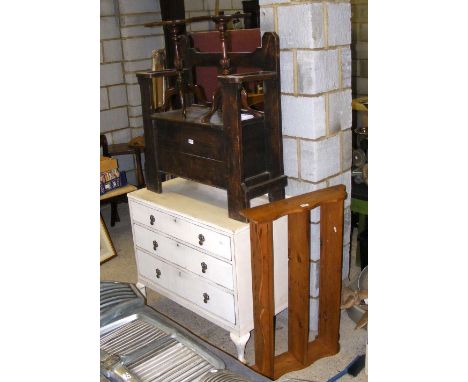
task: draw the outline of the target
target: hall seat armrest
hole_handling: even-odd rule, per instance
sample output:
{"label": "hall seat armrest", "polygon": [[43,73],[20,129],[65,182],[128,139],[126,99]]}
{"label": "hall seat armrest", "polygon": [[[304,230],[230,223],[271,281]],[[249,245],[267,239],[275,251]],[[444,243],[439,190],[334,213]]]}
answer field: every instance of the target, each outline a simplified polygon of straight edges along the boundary
{"label": "hall seat armrest", "polygon": [[148,78],[169,77],[173,77],[177,75],[177,71],[174,69],[165,69],[163,70],[158,70],[154,71],[150,70],[151,71],[145,71],[137,72],[136,75],[139,78]]}
{"label": "hall seat armrest", "polygon": [[220,75],[216,78],[223,84],[241,83],[245,82],[269,80],[277,78],[276,72],[272,71],[256,71],[258,72],[253,72],[238,74]]}

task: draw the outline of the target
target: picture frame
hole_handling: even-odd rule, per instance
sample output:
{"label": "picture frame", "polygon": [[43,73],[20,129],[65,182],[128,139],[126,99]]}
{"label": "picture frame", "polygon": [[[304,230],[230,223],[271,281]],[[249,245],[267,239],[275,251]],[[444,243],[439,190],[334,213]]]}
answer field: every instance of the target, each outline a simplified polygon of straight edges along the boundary
{"label": "picture frame", "polygon": [[100,219],[100,264],[101,264],[117,256],[117,254],[111,238],[105,223],[101,214]]}

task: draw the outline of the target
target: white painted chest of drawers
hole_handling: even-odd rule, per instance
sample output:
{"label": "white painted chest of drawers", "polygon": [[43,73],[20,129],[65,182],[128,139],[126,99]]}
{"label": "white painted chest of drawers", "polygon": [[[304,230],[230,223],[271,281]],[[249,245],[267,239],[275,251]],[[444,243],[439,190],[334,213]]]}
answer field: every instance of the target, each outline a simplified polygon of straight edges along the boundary
{"label": "white painted chest of drawers", "polygon": [[[251,277],[251,261],[249,224],[228,218],[226,191],[178,178],[163,183],[163,191],[160,195],[144,189],[128,194],[138,273],[138,284],[140,288],[147,287],[169,298],[230,332],[230,337],[236,345],[239,359],[244,361],[244,349],[253,328]],[[275,296],[276,314],[287,307],[287,221],[284,217],[274,223],[275,283]],[[252,206],[267,202],[267,198],[257,198],[252,201]]]}

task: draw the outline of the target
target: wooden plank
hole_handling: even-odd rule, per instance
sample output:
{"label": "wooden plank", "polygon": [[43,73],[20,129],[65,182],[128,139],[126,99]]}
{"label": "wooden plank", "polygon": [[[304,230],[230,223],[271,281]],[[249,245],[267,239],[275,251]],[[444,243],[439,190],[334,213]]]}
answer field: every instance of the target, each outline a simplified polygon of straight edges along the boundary
{"label": "wooden plank", "polygon": [[320,264],[320,282],[318,337],[328,348],[337,348],[339,339],[340,308],[341,290],[342,271],[343,231],[343,215],[344,205],[343,200],[330,203],[325,203],[320,206],[320,233],[321,241]]}
{"label": "wooden plank", "polygon": [[250,227],[252,274],[253,311],[255,334],[255,359],[256,367],[260,373],[266,376],[273,377],[274,369],[274,284],[273,276],[274,274],[273,263],[273,222],[259,224],[251,223]]}
{"label": "wooden plank", "polygon": [[288,294],[288,350],[301,364],[306,365],[308,354],[309,317],[310,271],[310,213],[308,209],[303,212],[288,215],[288,247],[289,269]]}
{"label": "wooden plank", "polygon": [[300,212],[306,209],[310,210],[320,205],[325,202],[333,202],[343,200],[346,196],[345,185],[339,185],[324,189],[278,201],[241,211],[241,215],[245,216],[252,221],[261,222],[271,221],[285,215]]}
{"label": "wooden plank", "polygon": [[153,122],[150,118],[151,113],[153,112],[152,107],[152,81],[148,78],[138,77],[140,88],[142,104],[142,110],[144,129],[145,143],[145,173],[146,185],[149,190],[159,193],[162,193],[161,182],[159,175],[159,164],[156,149],[158,146],[158,140],[157,135],[153,128]]}
{"label": "wooden plank", "polygon": [[248,207],[244,191],[241,185],[245,177],[244,173],[243,146],[243,131],[241,127],[240,106],[240,84],[227,84],[222,87],[222,109],[223,123],[226,135],[226,162],[228,175],[227,180],[228,210],[229,217],[238,220],[246,221],[243,216],[239,215],[239,211],[244,208]]}
{"label": "wooden plank", "polygon": [[[252,277],[255,341],[255,370],[272,379],[278,379],[285,373],[305,367],[321,358],[335,354],[339,351],[339,333],[341,286],[343,218],[344,200],[346,193],[343,184],[292,198],[271,203],[267,205],[242,211],[243,215],[248,217],[251,225]],[[288,214],[289,279],[288,292],[289,307],[288,324],[288,351],[274,358],[274,326],[272,317],[274,313],[272,239],[272,230],[273,220]],[[310,265],[309,261],[310,251],[310,209],[321,206],[321,253],[319,309],[319,333],[315,341],[308,342],[309,316],[309,298],[310,288],[309,277]]]}
{"label": "wooden plank", "polygon": [[227,182],[224,162],[214,160],[209,158],[205,158],[187,153],[165,149],[161,149],[159,152],[159,159],[161,167],[161,171],[205,184],[216,187],[225,188]]}

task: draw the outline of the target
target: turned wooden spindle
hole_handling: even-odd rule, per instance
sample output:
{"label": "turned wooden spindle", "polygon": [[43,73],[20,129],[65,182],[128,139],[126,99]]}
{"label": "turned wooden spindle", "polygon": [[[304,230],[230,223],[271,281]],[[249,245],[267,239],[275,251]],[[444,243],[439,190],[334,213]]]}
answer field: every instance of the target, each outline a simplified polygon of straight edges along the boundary
{"label": "turned wooden spindle", "polygon": [[182,113],[185,119],[186,117],[186,105],[185,98],[186,86],[183,77],[183,73],[184,69],[183,64],[183,59],[181,53],[181,48],[180,44],[182,37],[180,33],[180,26],[193,21],[190,19],[185,19],[181,20],[172,20],[158,21],[145,24],[145,27],[167,26],[169,29],[170,35],[174,48],[174,67],[177,73],[176,80],[176,89],[168,89],[177,93],[181,104]]}

